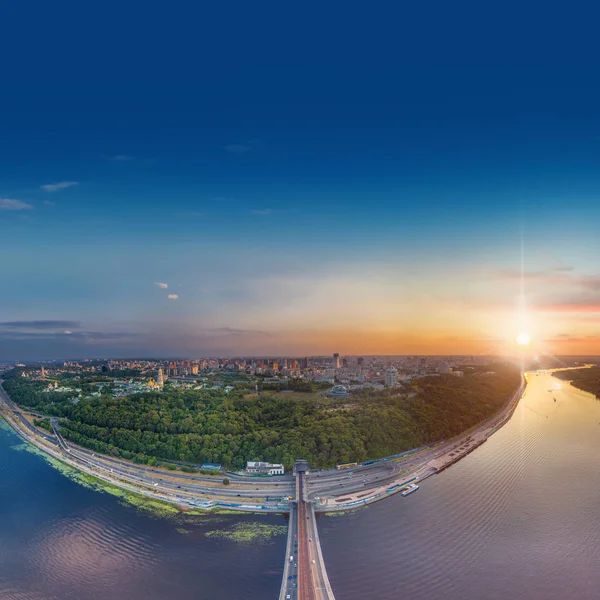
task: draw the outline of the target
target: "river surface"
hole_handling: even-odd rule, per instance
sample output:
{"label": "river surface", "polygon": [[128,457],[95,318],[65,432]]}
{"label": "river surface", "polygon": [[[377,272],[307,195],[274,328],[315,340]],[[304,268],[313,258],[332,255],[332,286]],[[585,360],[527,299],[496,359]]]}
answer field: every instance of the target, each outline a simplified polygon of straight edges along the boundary
{"label": "river surface", "polygon": [[209,537],[204,534],[216,530],[230,530],[242,522],[287,526],[286,516],[219,515],[197,523],[183,523],[161,518],[153,518],[133,507],[121,505],[118,498],[88,489],[72,481],[50,466],[42,457],[23,450],[21,439],[0,418],[0,572],[0,600],[203,600],[257,598],[277,598],[285,555],[286,533],[276,535],[259,544],[244,545],[237,542]]}
{"label": "river surface", "polygon": [[[596,599],[600,597],[600,402],[562,382],[560,390],[549,392],[558,381],[546,375],[530,375],[527,390],[509,423],[465,459],[421,484],[421,490],[406,498],[397,495],[351,515],[319,518],[320,536],[330,579],[337,600],[432,600],[529,599]],[[135,508],[121,505],[117,498],[86,489],[54,470],[40,457],[14,448],[22,444],[15,434],[0,427],[0,599],[5,600],[163,600],[277,599],[285,550],[285,535],[278,535],[259,545],[246,545],[205,536],[214,529],[231,529],[241,522],[286,525],[284,516],[218,516],[218,520],[187,524],[149,517]]]}
{"label": "river surface", "polygon": [[[550,376],[530,374],[528,387],[510,422],[470,455],[445,471],[426,480],[417,492],[403,499],[399,494],[348,517],[321,517],[320,537],[331,583],[337,600],[390,599],[430,600],[561,599],[600,599],[600,401]],[[562,389],[549,392],[556,383]]]}

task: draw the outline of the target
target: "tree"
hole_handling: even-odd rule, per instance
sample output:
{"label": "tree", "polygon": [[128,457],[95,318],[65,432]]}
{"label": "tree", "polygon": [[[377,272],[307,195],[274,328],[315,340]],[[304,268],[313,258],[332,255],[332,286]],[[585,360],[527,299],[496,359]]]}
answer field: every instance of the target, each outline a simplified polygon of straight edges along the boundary
{"label": "tree", "polygon": [[230,482],[229,478],[225,477],[222,482],[224,486],[225,485],[229,485],[230,483]]}
{"label": "tree", "polygon": [[[71,392],[46,391],[48,383],[17,375],[20,371],[12,371],[2,385],[17,404],[33,408],[39,413],[60,417],[60,427],[65,438],[95,451],[154,465],[162,461],[179,461],[198,468],[205,463],[219,463],[227,469],[241,469],[249,461],[266,461],[283,464],[289,470],[297,457],[306,458],[314,468],[330,467],[340,462],[358,462],[390,455],[452,437],[490,417],[506,403],[520,383],[519,369],[506,365],[489,365],[481,372],[464,369],[464,377],[444,376],[419,378],[417,386],[383,390],[365,389],[353,391],[350,398],[338,399],[319,396],[315,392],[319,384],[292,379],[289,387],[303,390],[291,396],[269,393],[246,398],[247,386],[237,385],[227,394],[221,389],[186,390],[166,387],[162,393],[148,392],[122,397],[102,397],[83,398],[74,405]],[[584,374],[600,392],[600,374],[591,371]],[[92,380],[83,378],[78,385],[83,386]],[[61,385],[70,386],[69,382],[61,381]]]}

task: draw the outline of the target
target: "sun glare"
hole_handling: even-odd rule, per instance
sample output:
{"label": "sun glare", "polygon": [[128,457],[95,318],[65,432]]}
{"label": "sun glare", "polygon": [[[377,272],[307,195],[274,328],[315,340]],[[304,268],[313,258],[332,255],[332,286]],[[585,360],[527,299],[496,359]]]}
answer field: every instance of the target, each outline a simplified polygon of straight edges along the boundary
{"label": "sun glare", "polygon": [[516,338],[517,344],[524,346],[529,344],[531,341],[531,335],[525,332],[522,332],[518,334]]}

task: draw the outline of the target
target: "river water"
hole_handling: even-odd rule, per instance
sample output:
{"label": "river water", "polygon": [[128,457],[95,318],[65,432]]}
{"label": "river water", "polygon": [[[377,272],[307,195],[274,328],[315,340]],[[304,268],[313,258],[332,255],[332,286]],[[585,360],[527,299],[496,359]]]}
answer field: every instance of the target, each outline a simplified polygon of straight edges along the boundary
{"label": "river water", "polygon": [[[397,495],[350,515],[338,517],[319,516],[320,535],[328,571],[337,600],[447,599],[466,600],[517,598],[538,599],[597,599],[600,595],[600,402],[562,382],[560,390],[549,392],[557,381],[546,375],[531,375],[526,393],[509,423],[473,453],[444,472],[423,482],[418,492],[406,498]],[[218,520],[184,524],[150,517],[122,504],[116,498],[84,488],[53,469],[41,457],[13,448],[21,442],[14,433],[0,428],[0,599],[5,600],[158,600],[175,598],[183,600],[277,599],[285,550],[285,535],[278,535],[257,546],[205,536],[214,529],[231,529],[241,522],[286,525],[284,516],[220,516]]]}
{"label": "river water", "polygon": [[320,536],[330,579],[337,600],[442,599],[447,600],[525,598],[530,599],[600,599],[600,401],[561,382],[561,390],[549,392],[558,381],[546,375],[530,375],[527,389],[510,422],[470,455],[443,472],[424,481],[419,491],[405,498],[398,495],[345,518],[321,517]]}
{"label": "river water", "polygon": [[175,522],[162,518],[153,518],[133,507],[121,505],[117,498],[82,487],[55,470],[41,457],[22,450],[21,439],[0,420],[4,427],[0,428],[0,600],[203,600],[253,598],[277,598],[285,553],[286,533],[269,538],[264,543],[247,545],[225,539],[215,539],[204,534],[216,530],[230,530],[240,523],[247,522],[281,526],[287,525],[285,516],[221,515],[196,523]]}

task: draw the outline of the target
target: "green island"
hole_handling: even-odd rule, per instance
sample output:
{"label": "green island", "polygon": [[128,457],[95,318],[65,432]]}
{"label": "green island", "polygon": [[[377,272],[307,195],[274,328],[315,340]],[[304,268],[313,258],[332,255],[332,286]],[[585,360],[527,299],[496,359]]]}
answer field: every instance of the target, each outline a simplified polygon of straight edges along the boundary
{"label": "green island", "polygon": [[[299,456],[306,458],[314,468],[331,467],[338,463],[367,461],[456,436],[496,413],[508,400],[521,383],[519,369],[510,363],[484,366],[463,366],[461,377],[445,374],[414,379],[397,387],[380,390],[369,388],[354,389],[349,397],[335,398],[318,393],[323,387],[302,381],[292,382],[289,390],[280,390],[278,386],[264,386],[259,394],[254,393],[254,380],[241,375],[230,379],[227,389],[181,389],[167,383],[162,391],[141,392],[121,397],[112,394],[111,379],[99,377],[80,378],[77,382],[78,393],[46,390],[49,382],[23,376],[23,369],[15,369],[5,375],[4,387],[15,403],[34,412],[59,417],[61,430],[65,438],[95,451],[152,465],[164,460],[189,463],[177,466],[169,463],[168,468],[195,471],[200,463],[218,463],[229,469],[242,469],[247,461],[258,460],[283,463],[288,470]],[[36,425],[51,429],[49,418],[37,418]]]}
{"label": "green island", "polygon": [[231,527],[224,529],[218,529],[205,533],[206,537],[223,539],[241,544],[259,543],[263,543],[273,537],[285,534],[287,531],[287,526],[283,525],[270,525],[256,521],[244,521],[233,524]]}
{"label": "green island", "polygon": [[573,386],[581,390],[594,394],[600,400],[600,366],[594,366],[589,368],[558,371],[554,372],[553,376],[562,380],[571,382]]}

